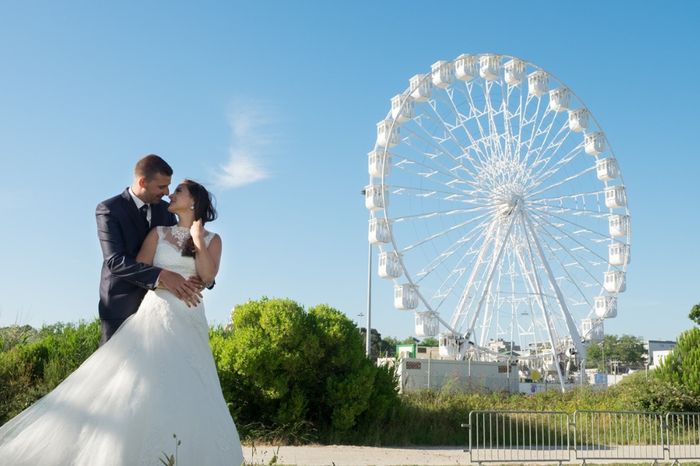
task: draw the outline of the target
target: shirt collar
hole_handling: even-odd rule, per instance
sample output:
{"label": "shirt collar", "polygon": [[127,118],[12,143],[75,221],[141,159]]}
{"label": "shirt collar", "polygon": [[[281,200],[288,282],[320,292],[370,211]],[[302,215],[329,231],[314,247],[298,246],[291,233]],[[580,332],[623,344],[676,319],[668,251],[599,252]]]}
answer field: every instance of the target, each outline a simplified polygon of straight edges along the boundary
{"label": "shirt collar", "polygon": [[137,209],[139,209],[144,205],[145,205],[144,201],[143,201],[134,194],[130,186],[128,189],[128,191],[133,201],[135,202]]}

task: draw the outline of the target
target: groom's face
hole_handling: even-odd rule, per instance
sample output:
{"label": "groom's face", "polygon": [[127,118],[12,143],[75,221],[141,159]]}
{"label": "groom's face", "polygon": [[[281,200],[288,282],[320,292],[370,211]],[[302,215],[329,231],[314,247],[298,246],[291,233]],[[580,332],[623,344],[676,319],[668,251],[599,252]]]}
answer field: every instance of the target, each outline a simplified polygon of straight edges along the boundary
{"label": "groom's face", "polygon": [[171,176],[161,174],[157,174],[149,180],[144,179],[144,196],[147,199],[141,199],[148,203],[157,203],[163,196],[167,196],[169,193],[169,185],[171,181]]}

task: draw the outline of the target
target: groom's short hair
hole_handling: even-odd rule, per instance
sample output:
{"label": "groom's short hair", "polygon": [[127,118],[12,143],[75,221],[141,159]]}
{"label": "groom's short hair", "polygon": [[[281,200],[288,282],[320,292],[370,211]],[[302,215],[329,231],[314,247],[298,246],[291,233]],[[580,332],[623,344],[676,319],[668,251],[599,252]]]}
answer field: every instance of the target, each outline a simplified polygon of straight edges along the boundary
{"label": "groom's short hair", "polygon": [[169,176],[172,176],[173,170],[167,162],[157,155],[153,154],[149,154],[138,161],[135,166],[134,173],[137,178],[142,176],[149,180],[153,179],[158,174]]}

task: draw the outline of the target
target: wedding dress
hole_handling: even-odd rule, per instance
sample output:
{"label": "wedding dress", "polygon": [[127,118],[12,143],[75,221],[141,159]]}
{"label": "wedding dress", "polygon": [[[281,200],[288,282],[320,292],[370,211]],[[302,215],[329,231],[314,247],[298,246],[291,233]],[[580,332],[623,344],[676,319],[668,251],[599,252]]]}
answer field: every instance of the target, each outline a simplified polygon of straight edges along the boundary
{"label": "wedding dress", "polygon": [[[164,454],[177,456],[176,466],[241,465],[243,458],[239,437],[222,394],[212,354],[208,342],[208,326],[202,304],[191,309],[167,290],[158,289],[147,293],[137,313],[128,318],[111,339],[88,358],[82,365],[51,392],[0,428],[0,465],[25,466],[119,466],[160,465]],[[178,227],[158,227],[158,242],[153,264],[188,277],[195,274],[194,258],[181,256],[181,249],[188,230]],[[214,234],[207,233],[207,245]]]}

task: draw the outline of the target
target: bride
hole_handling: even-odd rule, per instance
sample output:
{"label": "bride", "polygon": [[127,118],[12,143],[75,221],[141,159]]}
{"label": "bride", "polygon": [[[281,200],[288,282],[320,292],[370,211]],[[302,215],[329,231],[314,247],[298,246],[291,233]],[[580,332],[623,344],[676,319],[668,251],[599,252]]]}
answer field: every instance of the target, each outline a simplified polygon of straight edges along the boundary
{"label": "bride", "polygon": [[[223,396],[208,341],[208,327],[202,303],[191,308],[163,288],[147,293],[138,311],[123,324],[110,340],[89,357],[82,365],[51,392],[0,428],[0,465],[101,466],[159,465],[164,455],[177,455],[176,465],[241,465],[243,458],[239,437]],[[156,227],[150,231],[136,260],[189,276],[198,275],[205,282],[212,282],[218,270],[221,251],[221,237],[204,229],[204,224],[216,218],[210,195],[202,185],[185,179],[170,197],[169,210],[178,216],[178,224],[171,227]]]}

